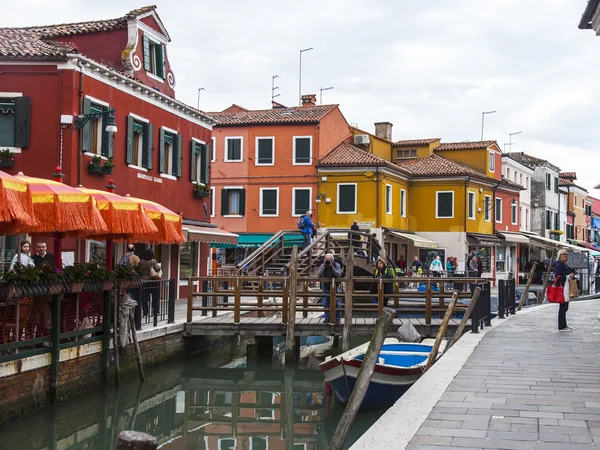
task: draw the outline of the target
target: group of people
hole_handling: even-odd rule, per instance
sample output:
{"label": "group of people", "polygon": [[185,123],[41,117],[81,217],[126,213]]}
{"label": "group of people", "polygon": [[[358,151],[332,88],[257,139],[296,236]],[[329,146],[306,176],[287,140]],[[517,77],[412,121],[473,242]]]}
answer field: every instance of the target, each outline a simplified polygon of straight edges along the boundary
{"label": "group of people", "polygon": [[15,265],[19,264],[26,267],[40,266],[46,263],[54,265],[54,254],[47,252],[47,243],[43,241],[38,242],[36,245],[37,252],[31,256],[31,243],[28,241],[22,241],[21,243],[20,250],[13,257],[9,268],[9,272],[14,271]]}

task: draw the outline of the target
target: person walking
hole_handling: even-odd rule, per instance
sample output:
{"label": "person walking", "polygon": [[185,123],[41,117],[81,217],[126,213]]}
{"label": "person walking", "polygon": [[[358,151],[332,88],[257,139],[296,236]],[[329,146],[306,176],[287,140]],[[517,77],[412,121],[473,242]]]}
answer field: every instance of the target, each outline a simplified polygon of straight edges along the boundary
{"label": "person walking", "polygon": [[[429,268],[431,273],[433,277],[441,277],[443,273],[443,267],[442,265],[440,256],[439,255],[435,257],[435,258],[431,263]],[[434,289],[438,289],[438,285],[437,283],[433,283],[433,287]]]}
{"label": "person walking", "polygon": [[139,267],[150,277],[150,281],[146,282],[142,294],[142,311],[144,316],[148,315],[150,311],[149,307],[151,298],[152,311],[153,315],[157,315],[159,311],[160,289],[160,282],[161,278],[160,273],[161,269],[161,265],[156,261],[154,251],[151,249],[147,249],[143,257],[139,262]]}
{"label": "person walking", "polygon": [[[371,293],[378,293],[378,287],[379,279],[393,279],[397,276],[393,267],[387,265],[383,259],[379,258],[376,263],[376,268],[373,276],[378,282],[372,284]],[[390,296],[394,293],[394,283],[390,282],[383,282],[384,300],[384,306],[387,308]],[[374,300],[374,303],[377,304],[378,302],[377,296]]]}
{"label": "person walking", "polygon": [[37,249],[37,253],[32,256],[32,260],[33,260],[36,266],[40,266],[45,263],[48,263],[54,266],[54,257],[52,253],[47,252],[47,243],[42,241],[36,244]]}
{"label": "person walking", "polygon": [[[453,277],[456,271],[455,258],[451,257],[447,257],[446,266],[446,271],[447,277]],[[452,289],[452,283],[446,283],[446,289]]]}
{"label": "person walking", "polygon": [[348,234],[350,239],[351,240],[355,255],[357,254],[357,250],[362,248],[361,241],[361,236],[357,234],[353,233],[354,232],[360,232],[360,229],[357,220],[354,220],[353,223],[350,228],[352,232]]}
{"label": "person walking", "polygon": [[[326,253],[324,262],[319,268],[317,276],[320,278],[324,278],[330,280],[334,278],[341,278],[342,272],[340,264],[335,261],[332,253]],[[326,322],[330,322],[330,297],[331,281],[323,281],[321,283],[323,296],[321,300],[324,311],[325,309],[324,316]],[[340,322],[341,318],[340,301],[336,296],[336,323]]]}
{"label": "person walking", "polygon": [[15,264],[19,264],[25,267],[34,267],[35,263],[28,253],[30,253],[31,245],[28,241],[22,241],[21,244],[20,252],[17,252],[12,259],[9,269],[9,273],[10,272],[14,271]]}
{"label": "person walking", "polygon": [[[564,287],[567,279],[571,282],[574,282],[575,270],[568,266],[568,254],[566,250],[562,249],[557,253],[557,260],[553,268],[555,279],[555,285]],[[572,331],[572,328],[567,326],[566,314],[570,304],[566,301],[563,303],[559,304],[558,319],[558,331]]]}
{"label": "person walking", "polygon": [[301,224],[302,226],[301,231],[303,238],[302,251],[310,245],[312,240],[313,232],[315,226],[311,219],[313,213],[309,210],[300,218],[299,229]]}

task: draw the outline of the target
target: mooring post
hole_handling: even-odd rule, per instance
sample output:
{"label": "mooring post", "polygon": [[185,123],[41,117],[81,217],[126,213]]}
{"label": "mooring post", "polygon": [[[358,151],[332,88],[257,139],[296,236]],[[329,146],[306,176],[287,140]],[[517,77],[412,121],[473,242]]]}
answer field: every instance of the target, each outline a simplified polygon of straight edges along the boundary
{"label": "mooring post", "polygon": [[58,389],[60,369],[60,330],[61,326],[60,321],[60,299],[59,295],[52,295],[51,314],[51,322],[52,326],[51,331],[51,368],[50,391],[51,402],[55,404],[58,400]]}
{"label": "mooring post", "polygon": [[241,283],[239,277],[236,277],[235,281],[234,292],[234,323],[239,323],[241,315]]}
{"label": "mooring post", "polygon": [[105,383],[108,379],[110,364],[110,343],[111,335],[110,331],[111,319],[111,295],[112,291],[103,291],[103,311],[102,324],[103,328],[102,345],[102,377]]}
{"label": "mooring post", "polygon": [[329,450],[341,450],[343,446],[351,426],[361,405],[369,385],[384,341],[387,336],[387,332],[396,314],[396,310],[386,307],[377,321],[375,329],[366,352],[353,389],[346,407],[331,440]]}
{"label": "mooring post", "polygon": [[193,282],[191,277],[188,277],[188,281],[187,310],[187,323],[191,323],[192,322],[193,310]]}
{"label": "mooring post", "polygon": [[116,450],[156,450],[158,447],[157,439],[150,435],[145,433],[134,431],[124,431],[119,434]]}
{"label": "mooring post", "polygon": [[450,304],[446,312],[439,330],[431,352],[430,352],[425,369],[425,371],[429,369],[433,364],[436,360],[439,349],[441,342],[445,335],[447,327],[451,318],[453,311],[458,299],[459,291],[454,291]]}
{"label": "mooring post", "polygon": [[353,280],[354,252],[349,252],[347,258],[346,263],[345,286],[346,291],[345,294],[345,308],[342,342],[342,349],[344,352],[350,349],[351,328],[352,322],[353,294]]}
{"label": "mooring post", "polygon": [[113,349],[114,353],[115,373],[115,383],[118,388],[120,379],[120,366],[118,349],[119,345],[118,338],[118,322],[119,304],[119,300],[121,293],[121,288],[116,291],[114,310],[113,311]]}
{"label": "mooring post", "polygon": [[450,348],[461,337],[465,327],[476,305],[479,298],[481,291],[481,287],[477,286],[473,294],[472,298],[466,311],[460,323],[458,328],[455,333],[447,348]]}
{"label": "mooring post", "polygon": [[538,264],[535,262],[532,266],[532,267],[529,274],[527,283],[520,301],[519,305],[517,309],[518,311],[522,309],[522,307],[527,299],[529,292],[530,287],[533,281],[534,275]]}
{"label": "mooring post", "polygon": [[[548,284],[549,284],[550,274],[553,266],[553,262],[555,258],[556,253],[556,249],[554,249],[550,260],[547,269],[545,281],[544,281],[542,290],[541,295],[541,302],[538,298],[538,304],[544,303],[542,302],[545,297],[546,292]],[[518,309],[521,309],[520,305]]]}
{"label": "mooring post", "polygon": [[295,331],[296,306],[297,298],[297,274],[298,254],[298,250],[297,246],[294,246],[292,252],[291,261],[289,271],[289,301],[288,299],[289,310],[286,335],[286,347],[285,362],[290,363],[294,361]]}
{"label": "mooring post", "polygon": [[[430,281],[426,281],[426,304],[425,319],[426,325],[431,325],[432,321],[432,298],[431,285]],[[418,287],[418,282],[417,285]]]}

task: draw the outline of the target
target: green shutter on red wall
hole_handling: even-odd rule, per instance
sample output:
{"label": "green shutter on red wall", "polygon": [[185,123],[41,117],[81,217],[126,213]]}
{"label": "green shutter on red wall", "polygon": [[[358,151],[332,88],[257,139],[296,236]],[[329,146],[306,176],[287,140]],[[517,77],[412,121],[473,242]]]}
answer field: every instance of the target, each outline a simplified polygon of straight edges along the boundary
{"label": "green shutter on red wall", "polygon": [[195,181],[199,181],[201,180],[196,180],[196,145],[197,145],[195,141],[191,140],[190,143],[190,179],[192,182]]}
{"label": "green shutter on red wall", "polygon": [[144,66],[145,70],[149,72],[151,70],[150,61],[151,63],[150,52],[150,47],[149,40],[146,34],[144,32],[143,39],[143,48]]}
{"label": "green shutter on red wall", "polygon": [[203,166],[202,172],[203,178],[201,181],[207,185],[211,184],[210,183],[210,154],[211,154],[209,145],[203,145],[203,152],[201,158],[201,163]]}
{"label": "green shutter on red wall", "polygon": [[15,143],[15,147],[24,148],[29,147],[30,129],[30,97],[15,97],[15,131],[14,135]]}
{"label": "green shutter on red wall", "polygon": [[149,170],[153,169],[153,164],[154,142],[154,125],[151,123],[147,123],[145,127],[144,134],[144,154],[146,157],[146,165],[145,167]]}
{"label": "green shutter on red wall", "polygon": [[[93,145],[92,141],[93,137],[93,121],[89,119],[82,129],[82,151],[87,152],[91,151],[93,149]],[[91,100],[87,98],[84,98],[83,103],[83,114],[90,114],[91,110]]]}
{"label": "green shutter on red wall", "polygon": [[243,216],[245,215],[246,203],[246,190],[244,189],[240,189],[239,204],[239,213],[242,217]]}
{"label": "green shutter on red wall", "polygon": [[161,55],[162,58],[161,65],[160,69],[162,73],[159,76],[164,79],[166,79],[166,49],[165,45],[161,45],[162,54]]}
{"label": "green shutter on red wall", "polygon": [[159,171],[160,173],[164,173],[165,169],[165,131],[161,128],[159,132]]}
{"label": "green shutter on red wall", "polygon": [[133,164],[133,157],[134,151],[133,153],[134,139],[134,118],[130,115],[128,115],[127,120],[127,124],[126,147],[126,164]]}
{"label": "green shutter on red wall", "polygon": [[223,188],[222,190],[221,188],[221,215],[223,216],[227,216],[229,211],[229,207],[228,202],[229,199],[227,189]]}
{"label": "green shutter on red wall", "polygon": [[175,135],[177,152],[175,156],[176,160],[175,161],[175,176],[180,178],[182,176],[183,156],[183,135]]}

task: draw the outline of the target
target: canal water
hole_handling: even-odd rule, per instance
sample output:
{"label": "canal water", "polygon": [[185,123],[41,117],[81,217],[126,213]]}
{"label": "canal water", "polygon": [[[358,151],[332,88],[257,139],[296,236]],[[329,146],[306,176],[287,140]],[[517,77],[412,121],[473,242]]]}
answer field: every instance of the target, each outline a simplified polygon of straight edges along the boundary
{"label": "canal water", "polygon": [[[246,361],[244,354],[245,343],[230,343],[147,371],[147,381],[143,384],[133,377],[123,381],[118,389],[112,385],[82,394],[55,407],[51,407],[0,425],[0,450],[61,450],[65,449],[114,450],[119,432],[125,430],[143,431],[156,437],[162,450],[326,450],[343,410],[325,390],[323,379],[317,367],[325,354],[338,352],[326,343],[314,351],[305,351],[299,368],[285,370],[279,359],[280,353],[276,352],[273,360]],[[346,444],[346,449],[361,436],[386,410],[359,412]]]}

